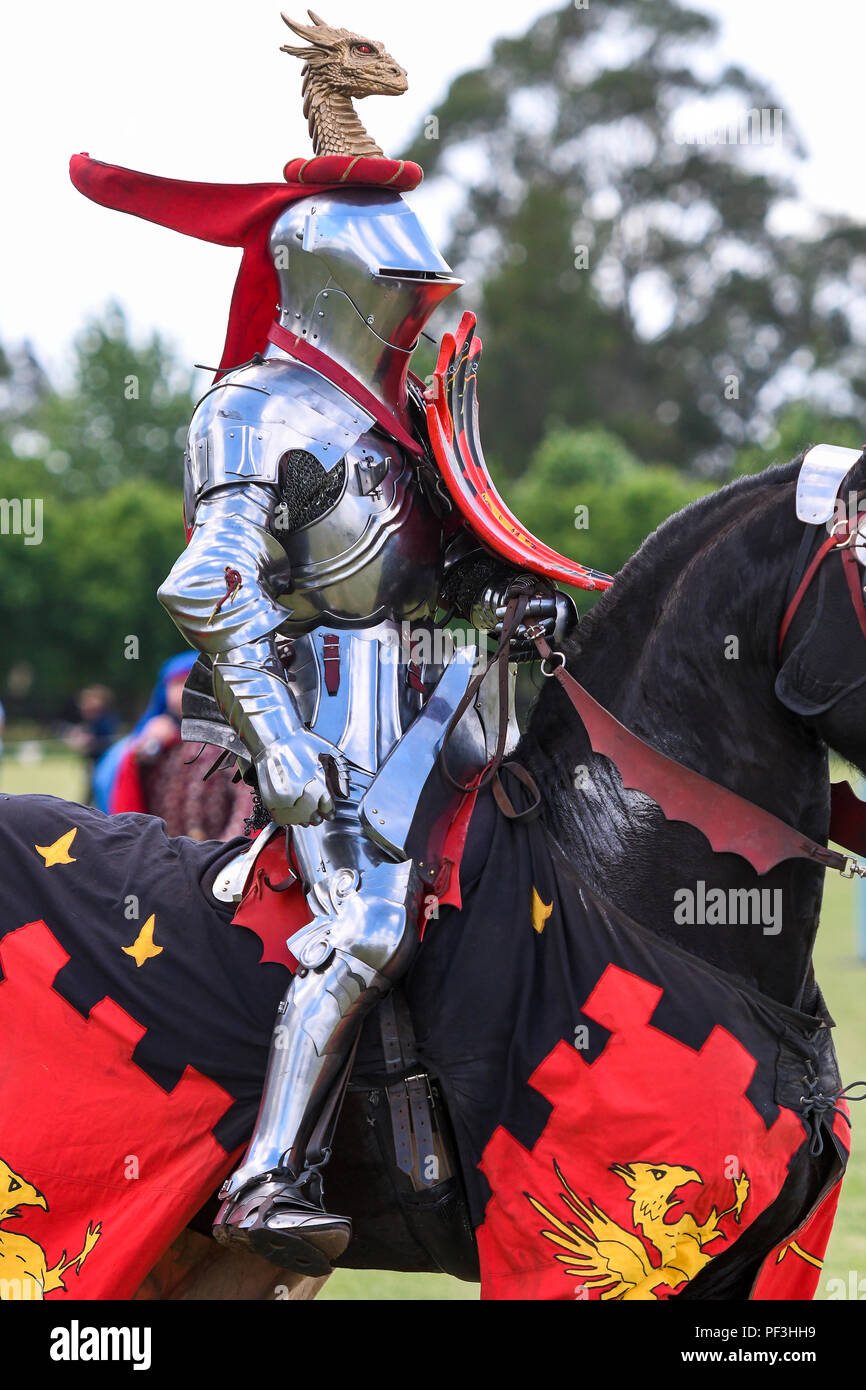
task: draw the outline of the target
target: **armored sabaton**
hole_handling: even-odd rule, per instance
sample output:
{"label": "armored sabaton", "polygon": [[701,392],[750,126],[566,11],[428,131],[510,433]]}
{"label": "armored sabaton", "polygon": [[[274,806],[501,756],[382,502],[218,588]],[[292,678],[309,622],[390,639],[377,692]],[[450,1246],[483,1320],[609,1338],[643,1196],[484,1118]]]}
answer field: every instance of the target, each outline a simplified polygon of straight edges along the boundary
{"label": "armored sabaton", "polygon": [[[288,942],[299,969],[280,1009],[259,1118],[243,1164],[223,1188],[215,1234],[303,1272],[325,1272],[350,1239],[350,1222],[323,1210],[321,1176],[361,1020],[406,969],[416,948],[422,884],[455,794],[434,770],[446,729],[470,681],[475,647],[447,651],[433,620],[440,603],[489,628],[497,624],[511,572],[463,529],[447,523],[434,469],[425,470],[327,377],[272,345],[264,355],[221,379],[202,399],[191,422],[186,459],[185,509],[192,537],[158,595],[187,640],[212,659],[212,695],[227,724],[211,723],[204,737],[233,751],[256,784],[275,825],[290,827],[291,850],[314,918]],[[435,304],[459,285],[399,195],[358,191],[302,200],[285,211],[272,229],[271,248],[281,285],[280,323],[343,366],[394,416],[408,422],[405,382],[409,356]],[[465,779],[486,762],[484,731],[476,710],[460,721],[454,771]],[[238,893],[260,841],[234,875]]]}

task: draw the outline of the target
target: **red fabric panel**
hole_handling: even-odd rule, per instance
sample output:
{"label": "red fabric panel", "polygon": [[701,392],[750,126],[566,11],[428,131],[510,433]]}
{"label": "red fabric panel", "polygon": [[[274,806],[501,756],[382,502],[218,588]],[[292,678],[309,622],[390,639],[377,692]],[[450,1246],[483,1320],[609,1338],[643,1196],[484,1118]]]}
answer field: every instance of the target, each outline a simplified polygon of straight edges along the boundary
{"label": "red fabric panel", "polygon": [[[550,1118],[531,1151],[500,1125],[485,1148],[481,1168],[493,1192],[478,1233],[482,1299],[595,1300],[602,1296],[647,1299],[666,1299],[685,1283],[677,1257],[689,1254],[692,1273],[730,1245],[775,1199],[785,1182],[791,1157],[804,1143],[804,1126],[796,1114],[783,1106],[770,1129],[745,1095],[755,1071],[755,1059],[735,1037],[717,1025],[697,1052],[650,1024],[663,990],[611,963],[586,1001],[583,1012],[614,1034],[602,1055],[592,1064],[571,1043],[560,1041],[530,1078],[530,1084],[553,1105]],[[636,1194],[615,1170],[617,1164],[677,1165],[683,1172],[675,1203],[661,1213],[636,1205]],[[642,1285],[625,1289],[607,1269],[607,1240],[636,1252],[650,1272]],[[736,1193],[730,1165],[734,1156],[749,1186],[738,1219],[729,1211]],[[532,1198],[568,1228],[561,1247],[543,1234],[556,1229],[549,1217],[532,1208]],[[569,1206],[562,1179],[571,1184],[590,1225]],[[590,1230],[594,1222],[601,1246],[573,1240],[573,1231]],[[681,1225],[684,1247],[674,1256],[668,1246]],[[655,1103],[660,1083],[665,1087],[665,1105]],[[582,1252],[590,1258],[581,1273]]]}
{"label": "red fabric panel", "polygon": [[271,961],[288,966],[294,973],[297,963],[286,946],[286,939],[312,919],[312,914],[306,902],[300,881],[281,891],[277,891],[294,870],[287,864],[284,835],[277,832],[256,860],[253,872],[241,902],[232,920],[234,924],[245,927],[257,934],[264,945],[261,962]]}
{"label": "red fabric panel", "polygon": [[108,809],[111,814],[126,812],[146,813],[147,809],[140,771],[140,766],[133,750],[127,750],[120,762],[110,792]]}
{"label": "red fabric panel", "polygon": [[167,178],[108,164],[92,159],[86,154],[75,154],[70,159],[70,177],[75,187],[93,201],[110,208],[128,213],[196,238],[227,246],[244,246],[251,230],[266,216],[276,217],[280,209],[300,197],[309,196],[310,188],[282,183],[241,184],[215,184]]}
{"label": "red fabric panel", "polygon": [[841,1179],[831,1190],[819,1206],[796,1232],[772,1251],[765,1260],[750,1296],[755,1301],[812,1300],[821,1276],[822,1265],[837,1209],[842,1183]]}
{"label": "red fabric panel", "polygon": [[[284,884],[289,872],[285,854],[284,835],[277,833],[256,860],[254,870],[233,920],[234,924],[248,928],[258,935],[263,945],[262,962],[271,961],[287,966],[294,972],[297,963],[286,945],[287,938],[311,920],[312,916],[299,881],[282,891],[275,891],[274,885]],[[443,852],[443,863],[448,869],[448,881],[438,899],[440,905],[462,906],[459,877],[460,865],[477,796],[476,791],[463,797],[458,811],[448,831]],[[427,918],[422,915],[420,929],[422,937]]]}
{"label": "red fabric panel", "polygon": [[386,187],[396,191],[417,186],[422,174],[418,166],[384,159],[351,159],[347,157],[291,161],[285,172],[296,171],[305,182],[246,184],[215,184],[166,178],[95,161],[86,154],[75,154],[70,161],[70,178],[77,189],[95,202],[200,239],[227,246],[243,246],[244,252],[232,298],[226,339],[220,362],[220,372],[241,364],[265,348],[277,293],[276,275],[268,254],[268,231],[281,210],[299,198],[311,196],[311,184],[320,191],[354,185]]}
{"label": "red fabric panel", "polygon": [[472,817],[478,795],[477,788],[462,797],[460,806],[448,831],[443,851],[443,864],[448,870],[448,880],[443,892],[439,896],[439,906],[453,906],[459,910],[463,907],[460,879],[460,868]]}
{"label": "red fabric panel", "polygon": [[91,1243],[77,1270],[74,1263],[62,1276],[65,1286],[45,1291],[48,1299],[129,1299],[158,1258],[232,1168],[241,1151],[229,1156],[209,1132],[233,1101],[221,1087],[188,1066],[178,1084],[168,1093],[129,1060],[145,1029],[113,1001],[104,998],[84,1017],[51,986],[69,957],[44,922],[32,922],[6,936],[0,948],[0,1034],[15,1039],[15,1066],[4,1068],[0,1125],[0,1163],[44,1195],[47,1211],[23,1188],[20,1217],[2,1215],[5,1254],[0,1274],[30,1279],[20,1296],[37,1297],[31,1281],[77,1255]]}

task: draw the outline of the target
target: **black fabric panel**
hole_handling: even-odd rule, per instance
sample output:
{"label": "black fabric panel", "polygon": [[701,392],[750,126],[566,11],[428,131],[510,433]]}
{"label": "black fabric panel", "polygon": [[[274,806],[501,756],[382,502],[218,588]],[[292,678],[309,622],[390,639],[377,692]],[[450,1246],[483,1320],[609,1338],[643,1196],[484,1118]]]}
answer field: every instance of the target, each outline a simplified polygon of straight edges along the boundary
{"label": "black fabric panel", "polygon": [[[168,837],[162,820],[139,814],[110,816],[50,796],[0,796],[0,938],[33,920],[43,920],[71,958],[56,976],[54,988],[83,1015],[105,996],[111,998],[147,1029],[132,1059],[166,1091],[175,1086],[187,1064],[220,1084],[234,1100],[213,1132],[228,1152],[248,1138],[255,1120],[277,1005],[289,982],[289,970],[274,963],[260,964],[262,942],[250,931],[230,924],[234,907],[217,903],[207,891],[221,865],[249,842],[239,838],[226,844]],[[140,966],[125,952],[151,913],[154,917],[154,944],[164,949]],[[74,826],[77,830],[68,852],[74,862],[48,866],[34,847],[51,845]],[[125,916],[130,897],[138,898],[138,918]]]}
{"label": "black fabric panel", "polygon": [[[518,827],[485,805],[482,793],[467,845],[467,861],[478,875],[464,895],[464,910],[445,909],[428,927],[424,948],[407,985],[422,1060],[442,1081],[460,1147],[473,1221],[481,1223],[491,1190],[477,1166],[493,1132],[501,1126],[528,1148],[535,1146],[551,1107],[529,1084],[530,1076],[561,1040],[573,1042],[575,1026],[584,1023],[589,1031],[589,1062],[603,1055],[608,1039],[600,1025],[582,1013],[584,1003],[610,963],[664,990],[650,1024],[697,1050],[717,1024],[730,1033],[753,1055],[757,1065],[746,1095],[768,1130],[777,1119],[783,1041],[787,1084],[797,1087],[807,1059],[812,1061],[829,1095],[838,1083],[832,1051],[815,1041],[827,1037],[824,1021],[784,1007],[663,940],[595,897],[547,834],[541,821]],[[551,926],[538,933],[528,924],[532,889],[553,906]],[[508,790],[518,807],[524,794],[516,779],[508,778]],[[522,932],[514,927],[519,913],[526,924]]]}

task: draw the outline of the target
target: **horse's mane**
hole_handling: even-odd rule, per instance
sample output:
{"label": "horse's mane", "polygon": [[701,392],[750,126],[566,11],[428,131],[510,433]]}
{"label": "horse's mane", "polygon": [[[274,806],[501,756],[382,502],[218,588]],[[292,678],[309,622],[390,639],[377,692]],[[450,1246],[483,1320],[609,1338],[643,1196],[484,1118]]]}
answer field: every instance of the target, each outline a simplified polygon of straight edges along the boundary
{"label": "horse's mane", "polygon": [[722,536],[734,522],[741,520],[750,503],[757,507],[767,500],[767,491],[794,483],[802,460],[802,453],[794,461],[773,466],[757,474],[745,475],[719,489],[693,501],[661,523],[646,539],[618,573],[613,584],[581,621],[575,647],[584,658],[588,655],[599,629],[615,630],[623,635],[637,622],[645,626],[647,599],[659,603],[693,555],[709,542]]}
{"label": "horse's mane", "polygon": [[[618,693],[634,680],[635,661],[665,610],[675,603],[683,632],[699,632],[704,623],[708,594],[706,579],[696,585],[689,582],[691,566],[710,558],[717,549],[726,548],[715,564],[721,583],[736,587],[736,575],[730,574],[732,562],[740,573],[756,573],[767,561],[767,527],[778,533],[768,514],[781,489],[794,485],[803,456],[738,479],[690,503],[660,524],[616,575],[615,580],[562,646],[568,669],[600,700],[617,713]],[[562,769],[541,769],[551,753],[555,763],[572,759],[573,720],[563,725],[561,697],[555,682],[545,682],[528,720],[518,752],[538,780],[551,773],[557,777]],[[762,517],[760,549],[743,537],[738,560],[733,561],[728,538],[755,513]],[[680,678],[678,663],[683,654],[670,653],[670,680],[675,684]],[[793,536],[797,523],[792,500],[788,512]],[[724,590],[718,590],[719,603],[724,601]]]}

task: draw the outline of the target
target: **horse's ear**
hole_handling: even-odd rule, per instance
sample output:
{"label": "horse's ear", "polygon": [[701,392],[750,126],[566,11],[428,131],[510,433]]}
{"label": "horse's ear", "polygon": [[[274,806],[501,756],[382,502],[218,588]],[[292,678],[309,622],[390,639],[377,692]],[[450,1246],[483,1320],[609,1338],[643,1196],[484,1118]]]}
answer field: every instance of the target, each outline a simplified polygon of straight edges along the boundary
{"label": "horse's ear", "polygon": [[826,570],[818,575],[818,600],[809,625],[797,644],[788,654],[776,677],[775,694],[782,704],[793,713],[803,718],[815,717],[828,711],[843,697],[866,682],[863,672],[862,646],[851,642],[849,606],[827,601]]}

